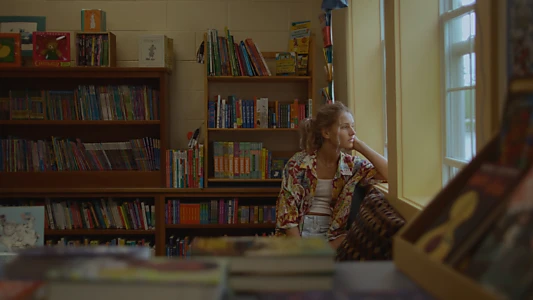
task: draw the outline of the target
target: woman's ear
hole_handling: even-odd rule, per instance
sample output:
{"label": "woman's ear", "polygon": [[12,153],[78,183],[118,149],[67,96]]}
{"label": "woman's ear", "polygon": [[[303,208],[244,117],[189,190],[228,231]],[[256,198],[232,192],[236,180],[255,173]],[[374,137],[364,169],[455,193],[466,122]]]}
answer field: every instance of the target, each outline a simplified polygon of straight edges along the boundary
{"label": "woman's ear", "polygon": [[330,132],[330,130],[326,128],[325,128],[321,130],[322,137],[325,139],[329,139],[331,135]]}

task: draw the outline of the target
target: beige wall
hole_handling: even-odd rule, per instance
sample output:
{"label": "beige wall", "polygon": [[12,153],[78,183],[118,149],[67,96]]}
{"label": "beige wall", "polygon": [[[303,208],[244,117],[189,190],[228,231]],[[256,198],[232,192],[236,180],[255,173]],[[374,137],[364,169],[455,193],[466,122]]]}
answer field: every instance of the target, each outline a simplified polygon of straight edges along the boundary
{"label": "beige wall", "polygon": [[[137,67],[138,47],[138,36],[145,34],[164,34],[174,39],[175,57],[176,61],[170,83],[171,135],[171,148],[186,147],[186,132],[192,131],[202,124],[204,106],[203,66],[195,62],[196,51],[203,38],[203,34],[207,28],[216,28],[222,30],[227,25],[237,39],[251,38],[259,45],[262,51],[286,51],[290,21],[312,20],[314,28],[318,28],[318,18],[321,0],[288,0],[284,1],[260,0],[200,0],[182,1],[178,0],[160,1],[90,1],[0,0],[2,7],[0,15],[23,15],[46,16],[47,31],[76,31],[80,29],[80,11],[84,8],[100,8],[107,12],[107,29],[117,36],[117,50],[118,66]],[[323,72],[318,72],[316,91],[323,86]],[[317,55],[317,69],[322,67],[323,59]],[[317,38],[321,39],[321,32],[314,29]],[[318,51],[321,43],[316,43]]]}

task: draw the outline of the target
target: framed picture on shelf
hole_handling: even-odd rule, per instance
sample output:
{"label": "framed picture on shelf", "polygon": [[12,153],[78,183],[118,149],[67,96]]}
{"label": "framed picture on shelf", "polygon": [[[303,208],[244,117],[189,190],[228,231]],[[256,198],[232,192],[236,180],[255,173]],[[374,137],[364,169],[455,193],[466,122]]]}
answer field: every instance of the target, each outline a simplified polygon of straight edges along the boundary
{"label": "framed picture on shelf", "polygon": [[0,67],[16,67],[21,66],[21,44],[20,35],[17,33],[0,33]]}
{"label": "framed picture on shelf", "polygon": [[21,48],[21,52],[22,56],[26,56],[31,57],[33,54],[33,42],[32,36],[35,31],[46,31],[46,17],[42,16],[0,16],[0,33],[20,33]]}

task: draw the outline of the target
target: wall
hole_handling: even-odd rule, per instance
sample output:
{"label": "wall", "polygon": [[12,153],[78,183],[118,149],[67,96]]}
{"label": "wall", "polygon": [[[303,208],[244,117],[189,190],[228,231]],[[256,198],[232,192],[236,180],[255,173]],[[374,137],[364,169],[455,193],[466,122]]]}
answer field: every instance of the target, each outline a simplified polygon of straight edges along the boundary
{"label": "wall", "polygon": [[[145,34],[164,34],[174,39],[174,51],[176,61],[170,83],[171,135],[171,148],[186,147],[186,133],[195,129],[202,124],[204,106],[203,65],[196,63],[196,51],[202,40],[205,29],[212,28],[223,30],[226,25],[238,40],[249,37],[259,45],[262,51],[284,51],[287,47],[290,21],[312,20],[315,34],[321,39],[321,33],[317,29],[321,0],[288,0],[284,1],[264,0],[200,0],[184,1],[178,0],[160,1],[156,0],[140,1],[120,1],[24,0],[0,0],[2,8],[0,15],[47,16],[47,31],[76,31],[80,29],[80,11],[84,8],[100,8],[107,12],[107,29],[117,36],[117,50],[118,66],[137,67],[138,47],[138,36]],[[323,72],[319,72],[316,91],[323,86]],[[322,67],[321,56],[316,56],[317,66]],[[320,50],[319,43],[316,49]]]}

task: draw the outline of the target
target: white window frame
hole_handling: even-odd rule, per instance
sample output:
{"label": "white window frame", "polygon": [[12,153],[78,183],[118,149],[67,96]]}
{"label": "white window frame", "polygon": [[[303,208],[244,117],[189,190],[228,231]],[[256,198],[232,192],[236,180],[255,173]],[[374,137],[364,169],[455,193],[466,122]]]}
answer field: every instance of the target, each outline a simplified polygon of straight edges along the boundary
{"label": "white window frame", "polygon": [[388,149],[387,126],[387,113],[386,90],[386,54],[385,31],[384,5],[385,6],[384,0],[380,0],[380,37],[381,41],[380,45],[382,56],[381,62],[382,64],[382,94],[383,114],[384,130],[383,134],[384,138],[384,157],[388,159]]}
{"label": "white window frame", "polygon": [[[452,74],[457,74],[457,72],[449,72],[453,67],[462,69],[462,55],[475,54],[474,42],[475,36],[465,41],[459,42],[449,45],[446,44],[446,25],[450,23],[454,18],[471,13],[475,13],[475,3],[453,9],[455,3],[461,0],[441,0],[440,6],[441,10],[440,15],[439,22],[441,37],[441,47],[442,51],[441,60],[443,75],[441,82],[441,90],[442,116],[443,124],[442,128],[443,138],[443,152],[442,171],[443,185],[446,185],[449,180],[455,176],[456,171],[468,164],[468,161],[448,157],[448,152],[451,140],[458,141],[457,137],[451,137],[452,132],[462,134],[461,129],[448,130],[450,126],[458,125],[450,120],[455,116],[461,116],[465,114],[464,109],[460,106],[455,105],[453,111],[449,112],[447,98],[449,92],[466,91],[475,92],[476,88],[475,83],[470,86],[448,88],[447,83]],[[472,97],[473,102],[471,108],[475,116],[475,120],[479,118],[475,110],[475,97]],[[464,149],[465,145],[461,143],[455,143],[454,147],[460,147]],[[472,148],[475,152],[475,146],[476,141],[472,140]],[[471,58],[471,64],[476,62]],[[475,122],[472,125],[475,131]],[[449,56],[452,61],[447,59]]]}

